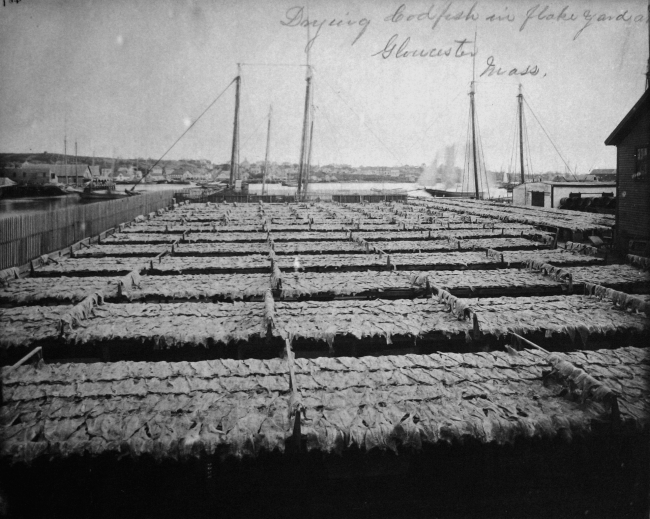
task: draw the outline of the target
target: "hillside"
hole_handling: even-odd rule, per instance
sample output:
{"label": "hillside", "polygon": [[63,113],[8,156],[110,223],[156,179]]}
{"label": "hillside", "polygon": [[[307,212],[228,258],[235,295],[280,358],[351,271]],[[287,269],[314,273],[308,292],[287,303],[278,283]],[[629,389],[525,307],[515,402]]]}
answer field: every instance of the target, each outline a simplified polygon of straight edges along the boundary
{"label": "hillside", "polygon": [[[66,159],[65,155],[45,152],[40,154],[26,153],[0,153],[0,168],[7,167],[11,165],[18,166],[26,162],[33,164],[62,164]],[[98,165],[102,168],[107,168],[112,167],[114,160],[116,169],[123,166],[139,165],[143,169],[152,166],[156,161],[150,158],[146,159],[142,158],[121,158],[82,156],[67,155],[67,161],[69,164],[74,162],[91,165],[92,164]],[[201,166],[201,161],[192,159],[183,159],[181,160],[162,160],[157,164],[163,167],[180,168],[191,168]]]}

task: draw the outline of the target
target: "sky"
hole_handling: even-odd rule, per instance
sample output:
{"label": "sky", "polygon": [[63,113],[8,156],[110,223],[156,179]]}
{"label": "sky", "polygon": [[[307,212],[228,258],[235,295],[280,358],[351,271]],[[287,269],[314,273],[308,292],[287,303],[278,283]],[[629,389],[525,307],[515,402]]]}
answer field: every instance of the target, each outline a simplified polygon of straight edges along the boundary
{"label": "sky", "polygon": [[312,162],[373,166],[418,165],[443,157],[444,147],[456,143],[459,166],[467,143],[470,83],[475,76],[477,122],[488,170],[512,170],[518,89],[521,83],[526,104],[524,112],[533,171],[563,171],[567,166],[583,175],[593,168],[616,167],[616,150],[603,144],[607,137],[644,91],[648,52],[647,4],[642,0],[541,2],[533,1],[409,1],[271,0],[20,0],[4,0],[0,16],[0,152],[63,153],[65,136],[71,154],[76,140],[80,155],[159,158],[192,123],[196,123],[164,158],[204,158],[220,164],[230,160],[237,64],[241,65],[240,158],[255,161],[264,159],[269,106],[273,105],[270,160],[298,162],[305,96],[307,47],[313,72],[314,136]]}

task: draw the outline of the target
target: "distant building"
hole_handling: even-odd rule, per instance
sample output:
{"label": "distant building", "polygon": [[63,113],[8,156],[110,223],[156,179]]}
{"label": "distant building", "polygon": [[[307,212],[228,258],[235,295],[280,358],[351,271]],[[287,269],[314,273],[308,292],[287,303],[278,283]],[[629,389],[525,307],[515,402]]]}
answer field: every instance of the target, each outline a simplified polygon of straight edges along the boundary
{"label": "distant building", "polygon": [[151,170],[148,175],[147,178],[151,183],[162,182],[166,179],[163,173],[163,168],[160,166],[156,166],[151,169]]}
{"label": "distant building", "polygon": [[[617,146],[617,186],[619,194],[616,212],[616,243],[623,251],[650,256],[650,180],[648,172],[648,149],[650,145],[650,89],[646,91],[605,141],[606,146]],[[643,242],[636,246],[630,241]]]}
{"label": "distant building", "polygon": [[16,168],[4,168],[0,176],[8,178],[17,183],[46,183],[50,182],[66,184],[79,182],[80,183],[92,176],[100,176],[100,170],[98,166],[89,166],[85,164],[33,164],[26,162]]}
{"label": "distant building", "polygon": [[594,169],[587,176],[585,180],[591,181],[612,182],[616,182],[616,169]]}
{"label": "distant building", "polygon": [[89,166],[86,164],[55,164],[53,165],[48,165],[50,172],[55,174],[59,183],[66,184],[71,184],[80,183],[91,178],[98,178],[101,174],[100,166]]}
{"label": "distant building", "polygon": [[7,178],[18,184],[43,184],[51,182],[55,183],[57,180],[56,174],[50,171],[49,165],[40,165],[45,167],[28,169],[20,168],[4,168],[0,169],[0,177]]}
{"label": "distant building", "polygon": [[167,176],[170,182],[189,181],[192,179],[192,174],[188,170],[178,169],[175,170]]}
{"label": "distant building", "polygon": [[287,179],[287,175],[286,170],[280,168],[275,166],[270,167],[269,176],[269,180],[284,181],[288,180]]}
{"label": "distant building", "polygon": [[182,180],[182,171],[178,170],[176,172],[176,170],[167,173],[167,177],[168,181],[173,182],[177,182]]}

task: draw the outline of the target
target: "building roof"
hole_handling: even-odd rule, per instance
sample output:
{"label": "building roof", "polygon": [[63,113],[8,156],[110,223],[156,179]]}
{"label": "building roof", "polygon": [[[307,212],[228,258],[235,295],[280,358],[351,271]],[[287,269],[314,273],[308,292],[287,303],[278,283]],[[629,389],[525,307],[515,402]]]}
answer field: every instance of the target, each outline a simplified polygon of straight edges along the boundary
{"label": "building roof", "polygon": [[553,181],[541,180],[543,181],[529,182],[515,186],[514,189],[523,189],[530,186],[543,184],[548,185],[560,187],[596,187],[600,188],[605,187],[616,187],[616,182],[596,181]]}
{"label": "building roof", "polygon": [[58,176],[73,175],[77,174],[82,175],[87,172],[89,168],[98,175],[99,173],[99,166],[89,166],[86,164],[66,164],[68,165],[60,164],[46,165],[42,165],[50,171]]}
{"label": "building roof", "polygon": [[17,183],[8,178],[0,177],[0,187],[8,187],[16,184]]}
{"label": "building roof", "polygon": [[622,141],[644,113],[648,112],[650,105],[650,89],[645,91],[643,95],[621,121],[615,129],[605,141],[605,145],[618,145]]}

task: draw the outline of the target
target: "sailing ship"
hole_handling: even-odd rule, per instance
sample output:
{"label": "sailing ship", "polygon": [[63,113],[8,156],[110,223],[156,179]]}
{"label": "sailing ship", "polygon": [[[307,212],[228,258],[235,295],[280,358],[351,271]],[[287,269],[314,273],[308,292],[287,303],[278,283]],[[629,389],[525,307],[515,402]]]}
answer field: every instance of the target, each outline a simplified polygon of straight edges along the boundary
{"label": "sailing ship", "polygon": [[[516,134],[516,139],[518,150],[520,181],[513,180],[510,178],[504,178],[504,181],[498,184],[498,188],[505,189],[507,193],[511,194],[515,186],[526,183],[526,171],[524,155],[525,146],[524,145],[524,137],[527,133],[525,130],[524,114],[523,107],[523,97],[522,86],[520,83],[519,88],[519,92],[517,96],[517,120],[518,124]],[[516,163],[513,171],[516,173]]]}
{"label": "sailing ship", "polygon": [[[299,200],[305,199],[310,179],[310,166],[314,125],[312,97],[312,69],[310,65],[306,65],[307,70],[306,77],[306,88],[301,145],[298,176],[296,180],[283,181],[281,185],[296,188],[295,198]],[[239,166],[239,131],[240,127],[239,118],[241,87],[241,64],[238,64],[238,73],[235,79],[236,88],[235,95],[235,109],[233,127],[233,133],[228,188],[220,193],[226,195],[240,195],[247,190],[247,184],[242,181]],[[262,182],[262,195],[268,195],[267,188],[269,176],[269,161],[272,120],[272,106],[270,106],[268,116],[266,148]]]}
{"label": "sailing ship", "polygon": [[[483,176],[485,179],[485,185],[487,188],[487,177],[485,173],[485,166],[479,155],[480,148],[481,149],[477,131],[477,120],[475,98],[475,70],[476,42],[477,36],[475,32],[474,45],[472,78],[469,95],[470,99],[470,128],[468,131],[466,150],[467,163],[465,165],[465,171],[461,185],[461,190],[457,188],[453,191],[425,188],[425,191],[433,196],[482,199],[485,193],[481,189],[483,186]],[[469,189],[471,183],[470,180],[473,180],[474,187],[473,191]],[[482,176],[480,170],[482,165],[483,169]],[[470,171],[474,174],[470,176]],[[467,176],[467,182],[464,181]],[[467,190],[463,189],[467,186]]]}
{"label": "sailing ship", "polygon": [[219,181],[213,181],[207,182],[197,183],[197,186],[202,188],[211,190],[213,193],[220,192],[227,188],[227,184]]}
{"label": "sailing ship", "polygon": [[[470,98],[470,130],[468,134],[467,151],[466,156],[472,158],[471,164],[468,163],[465,172],[469,178],[470,168],[473,175],[474,191],[464,190],[465,184],[464,178],[461,186],[461,190],[448,190],[436,189],[425,187],[424,190],[432,196],[437,197],[472,198],[480,199],[484,197],[484,192],[479,189],[480,183],[480,168],[481,162],[479,156],[479,151],[480,147],[478,143],[477,132],[477,121],[475,103],[475,81],[471,80],[469,96]],[[468,177],[468,188],[470,183]]]}
{"label": "sailing ship", "polygon": [[127,198],[141,194],[138,192],[125,190],[123,193],[116,190],[116,183],[111,179],[106,179],[100,178],[98,179],[92,179],[87,183],[82,191],[78,193],[82,200],[92,201],[95,200],[106,200]]}

